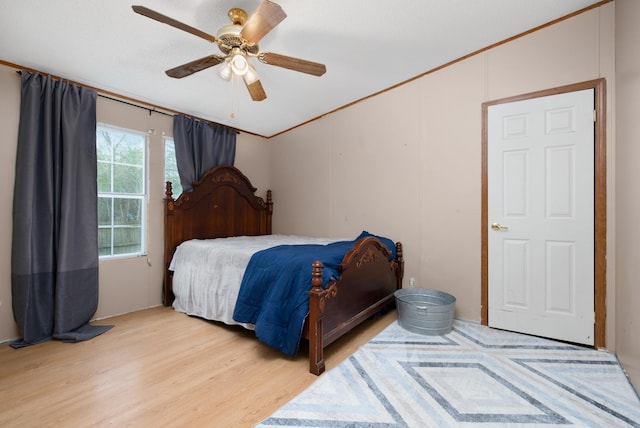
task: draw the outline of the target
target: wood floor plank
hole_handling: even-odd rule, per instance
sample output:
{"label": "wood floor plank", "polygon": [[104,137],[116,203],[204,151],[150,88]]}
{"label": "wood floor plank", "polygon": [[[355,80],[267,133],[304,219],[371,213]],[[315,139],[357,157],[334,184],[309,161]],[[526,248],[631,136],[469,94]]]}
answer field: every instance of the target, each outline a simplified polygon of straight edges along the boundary
{"label": "wood floor plank", "polygon": [[[290,358],[258,341],[253,332],[244,329],[206,321],[175,312],[172,308],[157,307],[100,321],[95,324],[114,324],[114,329],[89,341],[72,344],[51,341],[20,349],[13,349],[6,345],[0,346],[0,427],[125,427],[250,427],[268,416],[315,381],[317,377],[308,372],[308,351],[303,351],[295,358]],[[334,367],[396,319],[396,312],[392,311],[376,319],[368,321],[329,347],[325,353],[327,371]]]}

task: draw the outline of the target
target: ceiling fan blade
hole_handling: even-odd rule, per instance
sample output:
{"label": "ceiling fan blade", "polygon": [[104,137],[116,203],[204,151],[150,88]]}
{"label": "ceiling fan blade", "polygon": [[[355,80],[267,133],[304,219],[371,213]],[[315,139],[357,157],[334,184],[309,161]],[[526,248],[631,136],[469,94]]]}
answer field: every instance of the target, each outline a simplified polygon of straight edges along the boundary
{"label": "ceiling fan blade", "polygon": [[245,84],[253,101],[261,101],[267,98],[266,94],[260,80],[256,80],[248,85],[245,81]]}
{"label": "ceiling fan blade", "polygon": [[258,7],[254,13],[248,18],[241,31],[240,35],[246,40],[252,43],[257,43],[287,16],[279,5],[269,0],[264,0]]}
{"label": "ceiling fan blade", "polygon": [[292,70],[309,74],[316,76],[322,76],[326,71],[326,66],[323,64],[313,62],[301,59],[268,52],[262,52],[258,54],[259,61],[267,64],[285,68]]}
{"label": "ceiling fan blade", "polygon": [[190,62],[171,69],[166,71],[167,75],[174,78],[182,78],[190,75],[197,72],[216,65],[219,64],[225,60],[224,56],[215,55],[211,55]]}
{"label": "ceiling fan blade", "polygon": [[133,5],[132,8],[134,12],[155,20],[169,25],[197,36],[214,43],[217,41],[216,37],[167,16],[140,5]]}

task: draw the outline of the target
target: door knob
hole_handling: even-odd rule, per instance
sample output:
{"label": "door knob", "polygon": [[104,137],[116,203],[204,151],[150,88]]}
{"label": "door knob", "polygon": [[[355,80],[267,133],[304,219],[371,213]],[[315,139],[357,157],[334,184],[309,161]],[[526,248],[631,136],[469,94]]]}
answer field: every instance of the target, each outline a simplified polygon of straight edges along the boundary
{"label": "door knob", "polygon": [[496,231],[504,231],[508,230],[508,226],[504,226],[498,223],[492,223],[491,226],[492,229]]}

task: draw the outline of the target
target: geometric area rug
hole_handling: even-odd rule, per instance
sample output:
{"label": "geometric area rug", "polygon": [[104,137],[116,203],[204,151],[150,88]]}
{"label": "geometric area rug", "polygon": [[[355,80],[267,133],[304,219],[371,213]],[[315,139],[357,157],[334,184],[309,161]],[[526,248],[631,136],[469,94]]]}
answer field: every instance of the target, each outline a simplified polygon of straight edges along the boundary
{"label": "geometric area rug", "polygon": [[322,375],[307,389],[255,427],[263,428],[278,426],[297,427],[486,427],[640,427],[640,400],[615,356],[610,353],[536,337],[494,329],[471,322],[455,320],[453,332],[442,336],[426,336],[408,332],[394,322],[338,366]]}

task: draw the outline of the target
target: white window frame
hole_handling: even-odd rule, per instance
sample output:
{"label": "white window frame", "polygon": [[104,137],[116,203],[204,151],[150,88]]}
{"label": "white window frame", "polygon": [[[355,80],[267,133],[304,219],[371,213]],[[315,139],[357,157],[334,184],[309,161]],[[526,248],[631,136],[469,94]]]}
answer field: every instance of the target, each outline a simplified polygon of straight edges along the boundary
{"label": "white window frame", "polygon": [[[144,148],[142,167],[142,192],[139,194],[108,192],[98,192],[98,197],[102,197],[111,198],[112,206],[112,211],[111,224],[108,226],[98,226],[99,229],[112,228],[111,239],[111,254],[98,256],[100,260],[107,260],[127,258],[133,258],[147,255],[147,233],[148,221],[147,216],[148,194],[148,173],[149,151],[149,140],[148,135],[144,132],[120,127],[103,123],[98,123],[96,129],[96,134],[102,129],[110,130],[120,133],[134,134],[144,138]],[[113,231],[115,227],[113,220],[113,208],[114,198],[125,199],[138,199],[141,203],[141,218],[140,251],[131,252],[129,253],[113,254],[113,244],[114,235]],[[113,180],[113,173],[110,178]],[[112,166],[115,164],[110,162]],[[122,225],[117,227],[123,227]]]}

